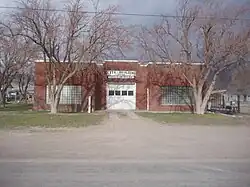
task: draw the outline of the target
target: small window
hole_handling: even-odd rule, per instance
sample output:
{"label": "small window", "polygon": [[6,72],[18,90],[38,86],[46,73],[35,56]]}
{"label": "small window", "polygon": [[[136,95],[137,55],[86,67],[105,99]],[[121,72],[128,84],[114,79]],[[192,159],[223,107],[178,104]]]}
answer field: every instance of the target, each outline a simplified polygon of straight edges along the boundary
{"label": "small window", "polygon": [[121,91],[117,90],[116,89],[115,94],[116,96],[120,96],[121,95]]}
{"label": "small window", "polygon": [[114,96],[114,90],[109,90],[109,96]]}
{"label": "small window", "polygon": [[127,91],[122,91],[122,96],[127,96]]}
{"label": "small window", "polygon": [[128,96],[133,96],[134,94],[134,92],[132,91],[128,91]]}

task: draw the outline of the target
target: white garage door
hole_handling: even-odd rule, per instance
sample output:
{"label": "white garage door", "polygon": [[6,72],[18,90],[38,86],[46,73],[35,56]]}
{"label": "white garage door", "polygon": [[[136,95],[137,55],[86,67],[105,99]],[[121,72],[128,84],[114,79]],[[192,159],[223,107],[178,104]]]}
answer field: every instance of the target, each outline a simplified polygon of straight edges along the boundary
{"label": "white garage door", "polygon": [[136,84],[134,83],[132,84],[107,84],[107,109],[114,110],[135,110],[136,108]]}

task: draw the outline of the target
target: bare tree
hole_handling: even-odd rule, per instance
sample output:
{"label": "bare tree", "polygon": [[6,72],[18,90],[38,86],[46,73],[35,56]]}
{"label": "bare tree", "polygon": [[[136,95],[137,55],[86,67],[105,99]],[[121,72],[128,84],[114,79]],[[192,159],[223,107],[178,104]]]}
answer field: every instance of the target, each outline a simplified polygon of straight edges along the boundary
{"label": "bare tree", "polygon": [[[148,55],[150,59],[156,60],[169,61],[173,63],[181,61],[181,65],[172,66],[175,72],[175,68],[182,69],[182,75],[188,82],[193,89],[193,93],[195,104],[194,110],[198,114],[204,114],[206,109],[207,104],[211,94],[221,92],[221,90],[214,90],[218,76],[221,72],[228,68],[234,67],[243,62],[249,58],[249,42],[250,38],[249,22],[242,18],[250,11],[245,7],[237,7],[231,4],[226,6],[225,4],[219,4],[214,1],[207,0],[199,4],[189,0],[181,0],[178,6],[176,17],[171,21],[165,16],[160,23],[149,29],[143,29],[138,38],[140,43],[144,50],[144,55]],[[199,62],[199,67],[192,64]]]}
{"label": "bare tree", "polygon": [[25,101],[23,102],[27,103],[28,95],[28,88],[34,84],[34,64],[32,63],[27,63],[18,73],[16,76],[17,82],[18,82],[18,86],[20,94],[20,101]]}
{"label": "bare tree", "polygon": [[[20,2],[20,3],[23,10],[16,12],[13,16],[15,22],[20,31],[18,34],[27,38],[39,46],[44,56],[46,62],[46,79],[49,91],[49,97],[51,109],[51,113],[57,113],[61,92],[65,83],[79,71],[86,67],[86,64],[91,64],[92,62],[100,60],[105,57],[122,52],[121,47],[126,45],[126,30],[115,16],[113,13],[118,9],[112,5],[106,9],[97,11],[94,15],[86,13],[84,5],[85,1],[77,0],[71,1],[65,5],[65,11],[56,11],[56,6],[51,5],[51,1],[29,0]],[[95,7],[96,11],[98,7],[96,3]]]}
{"label": "bare tree", "polygon": [[21,37],[15,36],[13,35],[13,31],[11,27],[7,24],[2,23],[1,25],[0,46],[0,83],[1,97],[3,106],[5,106],[7,89],[11,86],[11,84],[16,77],[17,73],[32,59],[35,54],[33,49],[31,47],[30,42]]}

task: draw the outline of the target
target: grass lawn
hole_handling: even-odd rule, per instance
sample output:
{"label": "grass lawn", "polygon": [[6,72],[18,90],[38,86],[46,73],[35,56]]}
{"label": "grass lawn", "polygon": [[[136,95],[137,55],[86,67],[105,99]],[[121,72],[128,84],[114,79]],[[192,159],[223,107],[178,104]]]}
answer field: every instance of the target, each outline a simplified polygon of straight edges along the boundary
{"label": "grass lawn", "polygon": [[218,114],[211,114],[199,115],[184,113],[154,113],[144,112],[142,113],[138,112],[137,114],[142,117],[149,118],[161,123],[168,124],[179,124],[198,125],[246,125],[250,123],[250,118],[248,117],[236,117],[226,116]]}
{"label": "grass lawn", "polygon": [[9,129],[27,127],[43,127],[47,128],[70,127],[84,127],[92,125],[96,125],[100,123],[103,119],[105,117],[105,113],[94,113],[90,114],[84,113],[68,114],[66,113],[53,115],[48,113],[49,112],[39,112],[31,111],[31,105],[24,105],[10,104],[5,108],[1,108],[0,111],[0,128],[3,129]]}
{"label": "grass lawn", "polygon": [[30,110],[31,110],[33,105],[31,104],[6,104],[6,106],[4,109],[1,105],[0,108],[0,112],[5,112],[3,111],[7,112],[9,111],[22,112],[26,112]]}

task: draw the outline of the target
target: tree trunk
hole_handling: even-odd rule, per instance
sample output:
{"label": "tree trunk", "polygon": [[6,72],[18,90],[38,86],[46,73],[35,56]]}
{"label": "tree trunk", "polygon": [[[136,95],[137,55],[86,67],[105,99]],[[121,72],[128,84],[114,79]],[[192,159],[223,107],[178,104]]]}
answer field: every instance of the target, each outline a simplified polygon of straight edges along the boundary
{"label": "tree trunk", "polygon": [[57,87],[57,89],[56,93],[54,93],[52,94],[51,105],[50,103],[51,109],[51,114],[56,114],[58,111],[58,106],[60,101],[60,97],[63,86],[64,85],[61,85]]}
{"label": "tree trunk", "polygon": [[193,90],[194,99],[195,101],[194,100],[195,108],[194,106],[195,110],[194,113],[197,114],[201,115],[204,114],[204,110],[203,112],[201,105],[202,106],[203,99],[202,95],[202,91],[201,87],[194,87]]}
{"label": "tree trunk", "polygon": [[[25,104],[27,104],[28,100],[27,102],[28,97],[27,94],[27,90],[25,89],[23,93],[24,94],[20,94],[22,95],[22,99],[23,99]],[[20,98],[20,100],[21,100],[21,99]]]}
{"label": "tree trunk", "polygon": [[195,102],[195,114],[202,115],[205,113],[205,112],[202,107],[202,94],[200,93],[196,93]]}
{"label": "tree trunk", "polygon": [[27,98],[28,100],[27,94],[21,94],[19,101],[25,104],[27,104],[28,103]]}
{"label": "tree trunk", "polygon": [[51,102],[50,106],[51,108],[51,114],[56,114],[58,110],[58,107],[55,102]]}
{"label": "tree trunk", "polygon": [[52,99],[51,103],[50,107],[51,105],[51,114],[55,114],[58,113],[58,107],[60,98],[58,92],[55,97]]}
{"label": "tree trunk", "polygon": [[207,101],[205,105],[204,102],[201,107],[199,115],[204,115],[206,111]]}
{"label": "tree trunk", "polygon": [[210,98],[212,93],[213,93],[213,91],[217,76],[218,76],[218,72],[214,75],[212,83],[210,84],[208,88],[204,94],[202,93],[202,89],[203,85],[202,84],[197,87],[198,88],[192,88],[194,89],[194,93],[196,109],[195,113],[201,115],[205,114],[208,102]]}
{"label": "tree trunk", "polygon": [[1,93],[2,105],[5,109],[6,103],[6,95],[5,91],[2,91]]}
{"label": "tree trunk", "polygon": [[203,100],[202,103],[201,108],[202,114],[205,114],[209,99],[210,99],[211,93],[210,94],[206,94],[206,95]]}
{"label": "tree trunk", "polygon": [[195,113],[199,115],[204,115],[206,111],[207,106],[209,99],[209,97],[202,98],[202,94],[201,94],[197,95],[197,96],[195,100]]}
{"label": "tree trunk", "polygon": [[240,95],[237,95],[237,112],[240,113],[241,112],[240,109]]}
{"label": "tree trunk", "polygon": [[208,90],[207,93],[206,92],[204,99],[202,94],[201,92],[199,93],[195,93],[195,113],[200,115],[204,115],[206,111],[207,105],[212,92],[210,91],[212,90]]}
{"label": "tree trunk", "polygon": [[2,96],[1,91],[0,94],[0,103],[2,103],[2,98],[3,100]]}
{"label": "tree trunk", "polygon": [[27,94],[24,99],[24,104],[28,104],[28,99]]}
{"label": "tree trunk", "polygon": [[57,93],[56,95],[52,101],[51,102],[51,106],[50,104],[51,108],[51,114],[55,114],[58,113],[58,108],[60,97],[59,98]]}

